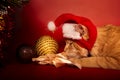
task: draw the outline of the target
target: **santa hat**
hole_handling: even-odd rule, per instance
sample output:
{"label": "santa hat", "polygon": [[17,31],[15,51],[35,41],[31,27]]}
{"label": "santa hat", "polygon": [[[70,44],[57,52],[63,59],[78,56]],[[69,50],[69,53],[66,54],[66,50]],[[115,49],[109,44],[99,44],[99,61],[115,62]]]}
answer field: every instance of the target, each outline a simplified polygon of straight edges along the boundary
{"label": "santa hat", "polygon": [[87,40],[87,41],[83,39],[84,38],[77,40],[79,39],[75,40],[80,46],[81,46],[89,50],[91,50],[91,49],[93,46],[96,40],[97,34],[97,30],[95,25],[87,18],[79,16],[76,16],[72,14],[64,14],[60,15],[55,21],[50,21],[48,24],[48,29],[53,32],[55,32],[53,34],[55,39],[59,42],[63,40],[64,40],[62,31],[62,27],[64,23],[74,23],[84,25],[86,27],[87,27],[89,35],[89,40]]}

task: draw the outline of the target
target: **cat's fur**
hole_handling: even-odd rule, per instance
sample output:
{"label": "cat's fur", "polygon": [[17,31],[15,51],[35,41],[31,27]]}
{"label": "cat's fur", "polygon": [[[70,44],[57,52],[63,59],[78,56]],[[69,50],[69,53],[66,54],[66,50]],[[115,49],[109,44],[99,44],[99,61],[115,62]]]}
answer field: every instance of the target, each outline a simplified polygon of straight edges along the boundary
{"label": "cat's fur", "polygon": [[106,25],[102,27],[97,27],[98,35],[97,34],[97,39],[91,51],[90,50],[90,55],[92,56],[85,58],[87,57],[83,58],[71,58],[70,60],[74,63],[81,64],[82,67],[90,67],[97,68],[112,69],[116,69],[120,70],[120,26]]}

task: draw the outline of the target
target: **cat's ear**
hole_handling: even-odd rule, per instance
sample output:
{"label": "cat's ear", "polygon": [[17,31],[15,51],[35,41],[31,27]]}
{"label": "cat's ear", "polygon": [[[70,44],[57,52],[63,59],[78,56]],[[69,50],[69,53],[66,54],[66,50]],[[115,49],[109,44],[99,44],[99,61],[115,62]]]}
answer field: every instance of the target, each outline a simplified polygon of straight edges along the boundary
{"label": "cat's ear", "polygon": [[89,39],[89,35],[87,27],[83,25],[81,25],[81,26],[83,30],[83,35],[82,36],[84,40],[88,40]]}

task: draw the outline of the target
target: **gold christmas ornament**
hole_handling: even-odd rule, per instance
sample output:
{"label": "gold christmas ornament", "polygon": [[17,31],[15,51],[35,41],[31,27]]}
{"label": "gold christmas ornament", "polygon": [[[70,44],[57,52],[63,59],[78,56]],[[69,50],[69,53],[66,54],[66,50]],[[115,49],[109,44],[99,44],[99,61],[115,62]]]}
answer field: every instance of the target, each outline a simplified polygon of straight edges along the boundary
{"label": "gold christmas ornament", "polygon": [[40,55],[52,54],[56,54],[58,49],[58,44],[52,37],[48,36],[44,36],[40,37],[36,43],[35,47],[37,54],[37,55],[42,56]]}

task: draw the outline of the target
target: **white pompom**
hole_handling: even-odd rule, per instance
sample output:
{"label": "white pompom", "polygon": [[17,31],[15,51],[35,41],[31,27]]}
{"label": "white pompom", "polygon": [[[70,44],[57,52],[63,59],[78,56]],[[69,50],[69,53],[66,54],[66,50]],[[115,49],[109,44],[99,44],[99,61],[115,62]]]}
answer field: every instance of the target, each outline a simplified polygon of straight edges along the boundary
{"label": "white pompom", "polygon": [[55,23],[52,21],[51,20],[48,24],[48,30],[53,31],[56,29]]}

